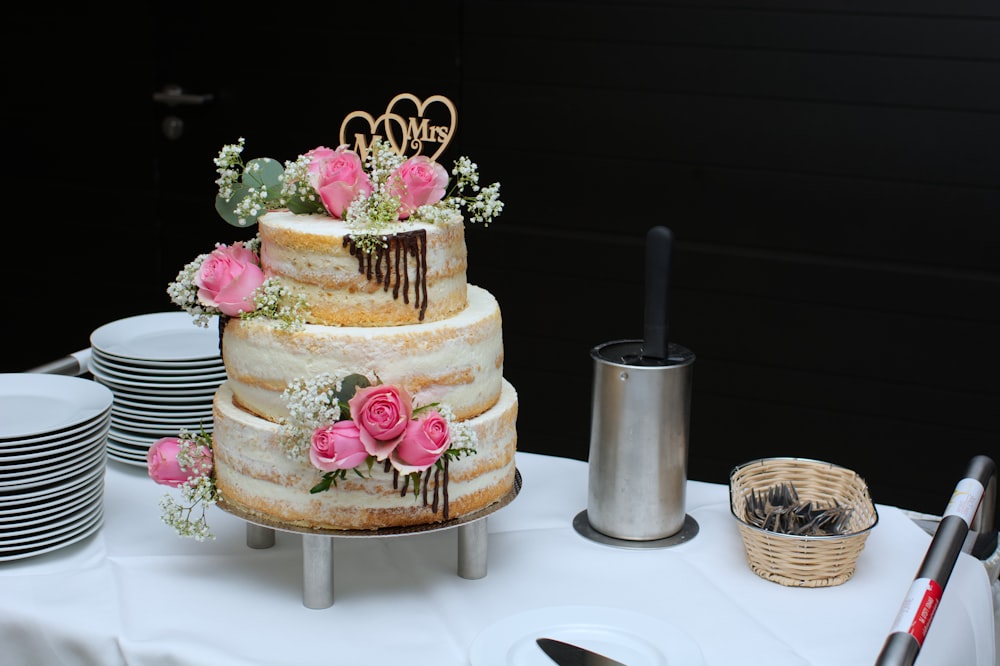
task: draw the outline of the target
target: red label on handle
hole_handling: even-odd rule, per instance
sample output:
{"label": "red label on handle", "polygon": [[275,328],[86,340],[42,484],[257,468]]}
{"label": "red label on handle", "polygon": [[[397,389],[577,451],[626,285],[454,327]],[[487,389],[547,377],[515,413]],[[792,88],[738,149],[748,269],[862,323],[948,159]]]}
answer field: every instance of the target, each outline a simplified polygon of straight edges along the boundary
{"label": "red label on handle", "polygon": [[920,646],[922,646],[942,596],[944,589],[935,581],[927,577],[914,580],[898,614],[891,633],[900,631],[907,632],[915,638]]}

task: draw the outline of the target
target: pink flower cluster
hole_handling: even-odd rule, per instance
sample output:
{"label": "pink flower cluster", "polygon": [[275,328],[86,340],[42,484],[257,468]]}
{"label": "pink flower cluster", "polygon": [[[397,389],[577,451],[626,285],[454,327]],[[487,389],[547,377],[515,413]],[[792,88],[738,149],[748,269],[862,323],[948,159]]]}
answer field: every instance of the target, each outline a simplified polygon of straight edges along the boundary
{"label": "pink flower cluster", "polygon": [[242,312],[253,312],[256,308],[253,298],[254,292],[262,285],[265,279],[257,254],[245,246],[241,241],[229,246],[219,245],[202,263],[195,277],[195,284],[198,288],[198,299],[204,306],[216,308],[225,315],[237,317]]}
{"label": "pink flower cluster", "polygon": [[[359,155],[344,144],[335,150],[320,146],[309,151],[304,155],[310,158],[307,175],[309,182],[319,195],[327,212],[336,219],[343,219],[352,201],[359,196],[367,197],[372,194],[373,188],[369,175],[363,170],[363,163]],[[421,206],[435,204],[444,197],[448,182],[448,173],[444,167],[425,156],[415,156],[408,159],[395,170],[386,183],[389,194],[400,199],[399,219],[406,219]]]}
{"label": "pink flower cluster", "polygon": [[348,402],[351,418],[317,428],[312,435],[309,457],[313,465],[323,471],[345,470],[355,468],[371,456],[380,462],[389,459],[394,468],[402,474],[421,472],[434,464],[449,447],[450,437],[448,422],[436,410],[423,410],[415,415],[411,395],[407,392],[393,385],[378,385],[359,389]]}

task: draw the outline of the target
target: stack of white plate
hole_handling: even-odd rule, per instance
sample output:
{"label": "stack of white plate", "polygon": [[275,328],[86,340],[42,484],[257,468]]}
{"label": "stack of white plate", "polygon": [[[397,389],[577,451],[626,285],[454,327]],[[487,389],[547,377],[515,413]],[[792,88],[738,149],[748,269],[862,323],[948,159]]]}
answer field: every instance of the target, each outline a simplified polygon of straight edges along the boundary
{"label": "stack of white plate", "polygon": [[191,314],[179,311],[141,315],[112,322],[97,329],[91,334],[90,371],[96,381],[110,389],[114,395],[107,449],[108,456],[118,461],[145,467],[148,448],[160,438],[176,436],[183,430],[196,434],[202,430],[212,432],[212,402],[215,391],[227,376],[219,351],[218,319],[213,317],[208,328],[196,325]]}
{"label": "stack of white plate", "polygon": [[0,374],[0,561],[17,559],[52,551],[79,541],[97,531],[103,522],[104,508],[103,498],[107,442],[113,398],[111,391],[87,379],[60,375],[25,373]]}

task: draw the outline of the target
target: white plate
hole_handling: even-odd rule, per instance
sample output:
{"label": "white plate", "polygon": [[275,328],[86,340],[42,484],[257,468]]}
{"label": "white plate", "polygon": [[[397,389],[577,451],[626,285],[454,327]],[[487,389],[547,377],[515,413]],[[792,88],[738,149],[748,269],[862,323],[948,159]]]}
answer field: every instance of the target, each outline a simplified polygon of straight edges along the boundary
{"label": "white plate", "polygon": [[103,493],[88,494],[75,504],[67,506],[62,512],[19,523],[0,523],[0,545],[12,545],[22,542],[32,541],[68,531],[73,527],[72,523],[78,523],[92,516],[103,502]]}
{"label": "white plate", "polygon": [[218,317],[212,317],[207,328],[197,325],[191,315],[183,311],[154,313],[126,318],[106,324],[93,331],[90,338],[92,347],[107,356],[136,360],[171,361],[203,361],[219,357]]}
{"label": "white plate", "polygon": [[85,523],[79,524],[75,531],[38,541],[22,548],[0,549],[0,561],[7,561],[25,558],[53,551],[78,542],[93,534],[99,530],[103,523],[104,512],[102,507]]}
{"label": "white plate", "polygon": [[170,389],[183,387],[196,388],[213,382],[220,383],[227,378],[225,371],[214,371],[210,373],[194,374],[190,373],[171,375],[150,375],[113,371],[91,365],[90,371],[93,376],[101,378],[106,383],[116,383],[128,387],[151,388],[166,388]]}
{"label": "white plate", "polygon": [[118,462],[132,466],[147,468],[148,464],[145,455],[136,455],[129,453],[119,453],[116,449],[109,448],[108,457]]}
{"label": "white plate", "polygon": [[45,450],[57,451],[66,446],[68,442],[88,439],[107,426],[110,420],[111,407],[97,418],[88,421],[79,426],[61,431],[57,434],[23,439],[15,442],[0,442],[0,466],[5,459],[12,457],[17,458],[24,454],[42,455]]}
{"label": "white plate", "polygon": [[10,489],[0,487],[0,506],[11,508],[45,501],[50,498],[64,495],[67,491],[80,490],[85,486],[100,482],[106,471],[104,460],[99,458],[93,462],[91,467],[69,478],[57,480],[39,487]]}
{"label": "white plate", "polygon": [[9,373],[0,375],[0,439],[10,442],[72,428],[101,414],[110,407],[114,395],[108,388],[88,379],[43,373]]}
{"label": "white plate", "polygon": [[214,372],[224,367],[221,356],[217,355],[211,358],[191,361],[162,361],[129,359],[101,354],[99,350],[93,349],[90,364],[97,363],[104,367],[114,367],[121,370],[127,370],[131,369],[141,372],[153,373],[165,370],[174,371],[181,371],[181,374],[193,372],[197,373]]}
{"label": "white plate", "polygon": [[99,382],[113,389],[121,388],[127,391],[150,393],[161,391],[171,394],[193,390],[200,391],[210,387],[217,388],[226,378],[225,374],[208,377],[193,377],[187,376],[181,377],[152,379],[145,377],[130,376],[126,378],[103,371],[93,367],[90,372]]}
{"label": "white plate", "polygon": [[104,489],[103,477],[99,477],[96,482],[66,496],[56,497],[30,505],[7,509],[0,505],[0,529],[14,525],[27,525],[51,519],[73,509],[72,507],[84,504],[98,495],[103,495]]}
{"label": "white plate", "polygon": [[90,470],[92,465],[104,459],[106,451],[106,444],[103,440],[100,446],[95,447],[75,459],[68,461],[64,461],[42,470],[30,471],[24,471],[20,473],[0,474],[0,491],[10,491],[15,492],[47,485],[53,481],[63,478],[70,478]]}
{"label": "white plate", "polygon": [[630,666],[702,666],[704,659],[698,644],[679,628],[651,616],[623,609],[597,606],[560,606],[538,608],[505,618],[484,629],[473,642],[470,650],[471,666],[552,666],[553,662],[536,643],[536,638],[547,637],[578,645],[612,658]]}
{"label": "white plate", "polygon": [[188,366],[174,367],[147,367],[139,365],[128,365],[114,362],[98,356],[92,356],[89,366],[91,371],[96,367],[98,371],[114,376],[125,378],[150,379],[156,381],[172,381],[176,378],[212,378],[225,373],[225,366],[220,358],[214,359],[210,364],[192,367]]}
{"label": "white plate", "polygon": [[[182,424],[190,422],[197,422],[211,420],[214,414],[211,409],[176,411],[165,411],[158,408],[149,407],[139,410],[117,404],[113,413],[113,421],[124,423],[129,422],[137,425],[141,424],[147,427],[158,424]],[[0,455],[4,455],[1,447],[0,449]]]}
{"label": "white plate", "polygon": [[0,474],[8,474],[16,471],[55,465],[72,457],[77,457],[91,451],[94,446],[104,445],[102,441],[106,438],[110,425],[106,420],[95,432],[76,438],[71,438],[61,442],[57,446],[13,455],[6,455],[0,456]]}

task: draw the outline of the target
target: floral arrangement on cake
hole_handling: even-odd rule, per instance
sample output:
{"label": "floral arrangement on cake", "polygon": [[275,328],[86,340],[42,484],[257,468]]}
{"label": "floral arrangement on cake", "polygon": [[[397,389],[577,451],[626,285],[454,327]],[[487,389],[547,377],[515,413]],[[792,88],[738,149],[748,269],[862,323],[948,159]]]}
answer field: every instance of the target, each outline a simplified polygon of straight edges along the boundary
{"label": "floral arrangement on cake", "polygon": [[[285,209],[297,214],[325,214],[345,222],[358,249],[370,253],[386,245],[385,235],[404,229],[407,221],[447,224],[459,219],[464,208],[470,220],[488,225],[503,211],[498,182],[482,188],[479,184],[478,164],[463,156],[454,161],[451,183],[445,167],[423,155],[406,157],[393,151],[389,142],[375,139],[366,161],[344,144],[335,149],[319,146],[282,165],[278,161],[266,157],[243,161],[245,139],[223,146],[215,160],[218,175],[216,209],[226,222],[239,227],[252,226],[267,211]],[[230,245],[218,244],[213,252],[200,255],[182,269],[166,289],[171,301],[195,318],[195,323],[206,327],[211,316],[223,315],[243,318],[264,317],[276,320],[285,328],[298,329],[309,309],[303,299],[283,287],[278,279],[265,277],[259,258],[259,237]]]}
{"label": "floral arrangement on cake", "polygon": [[479,185],[478,165],[465,156],[456,159],[450,174],[455,178],[449,183],[449,173],[443,166],[424,155],[406,156],[396,153],[388,141],[375,139],[366,160],[345,144],[333,149],[323,146],[312,149],[282,166],[272,158],[256,158],[244,163],[242,157],[245,141],[241,136],[237,143],[224,145],[215,161],[219,176],[216,209],[225,220],[236,227],[254,225],[259,217],[270,210],[285,209],[298,214],[324,214],[345,222],[359,247],[371,251],[385,242],[383,237],[407,220],[445,224],[457,218],[465,208],[470,220],[488,226],[503,210],[499,182],[483,187]]}
{"label": "floral arrangement on cake", "polygon": [[[322,474],[310,493],[325,492],[352,473],[361,478],[370,478],[379,471],[375,463],[382,463],[382,472],[405,477],[402,495],[410,488],[414,497],[418,497],[422,480],[426,484],[433,469],[444,470],[449,460],[475,454],[476,434],[465,424],[457,421],[448,406],[435,403],[423,406],[414,406],[412,394],[399,386],[372,382],[364,375],[353,373],[341,378],[325,373],[316,377],[294,381],[283,393],[290,415],[280,424],[280,438],[286,453],[292,459],[306,458]],[[151,446],[147,455],[148,474],[157,483],[180,489],[184,504],[167,494],[161,501],[162,520],[180,535],[202,540],[214,537],[207,526],[206,510],[220,499],[214,480],[211,434],[203,431],[196,436],[182,430],[178,437],[161,438]]]}

